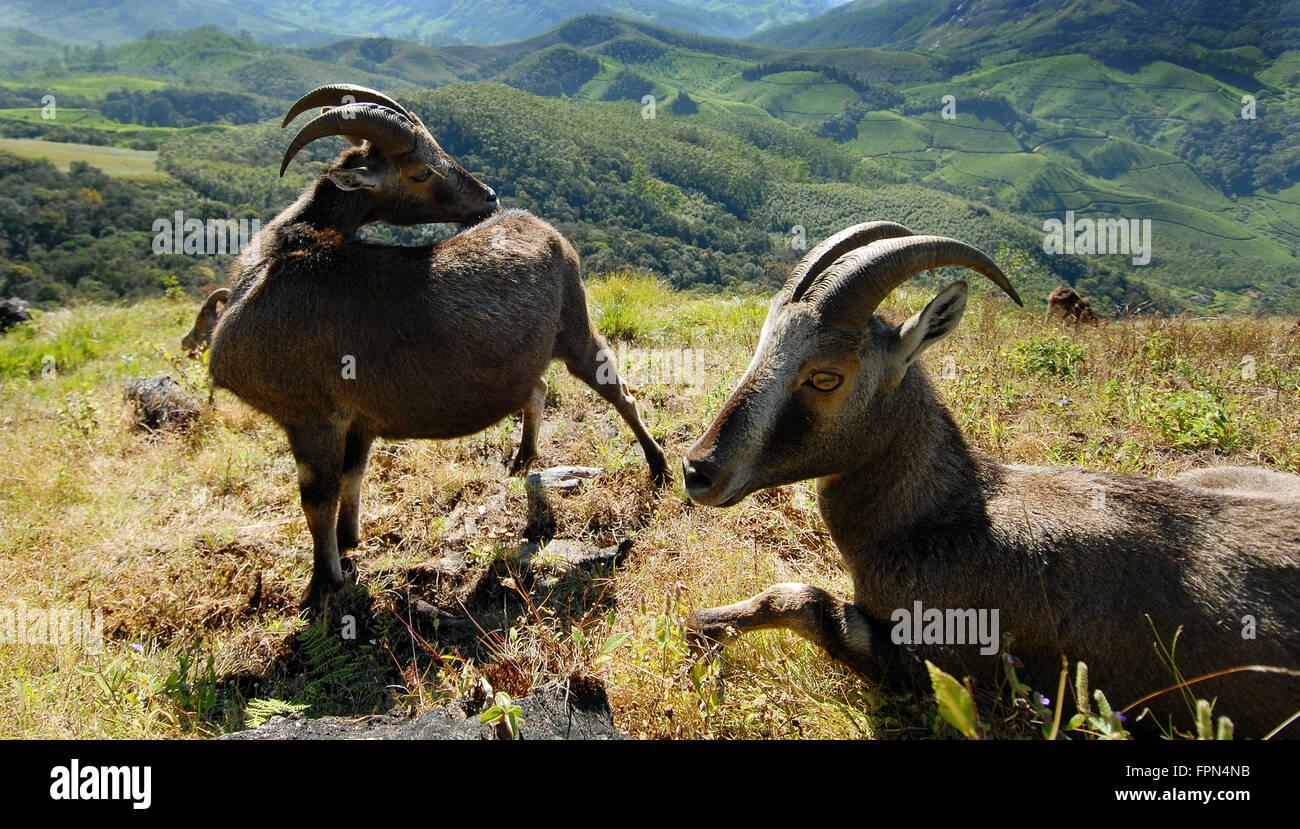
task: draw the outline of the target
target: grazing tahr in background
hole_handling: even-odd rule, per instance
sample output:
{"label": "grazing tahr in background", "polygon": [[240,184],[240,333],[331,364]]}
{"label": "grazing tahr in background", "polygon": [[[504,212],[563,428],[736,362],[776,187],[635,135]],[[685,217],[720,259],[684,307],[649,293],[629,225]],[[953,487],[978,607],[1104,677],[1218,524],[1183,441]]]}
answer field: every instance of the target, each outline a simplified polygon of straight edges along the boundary
{"label": "grazing tahr in background", "polygon": [[196,358],[210,347],[212,333],[225,305],[229,301],[230,291],[225,288],[218,288],[208,295],[198,313],[193,327],[182,339],[181,344],[190,356]]}
{"label": "grazing tahr in background", "polygon": [[1076,324],[1080,322],[1098,322],[1099,319],[1092,309],[1090,301],[1078,293],[1072,286],[1064,285],[1058,287],[1051,292],[1048,299],[1048,307],[1044,317],[1044,323],[1048,322],[1053,316],[1060,316],[1064,320],[1073,319]]}
{"label": "grazing tahr in background", "polygon": [[[285,152],[281,172],[303,146],[324,136],[342,135],[355,145],[332,161],[296,202],[263,227],[231,267],[228,303],[212,331],[210,369],[215,382],[277,421],[286,431],[297,464],[302,504],[314,542],[314,574],[303,606],[314,606],[343,583],[339,552],[359,543],[359,490],[373,439],[452,438],[473,434],[516,412],[523,412],[523,436],[511,471],[523,469],[533,458],[547,388],[542,376],[555,358],[614,406],[638,438],[655,481],[668,479],[665,455],[640,419],[635,402],[616,374],[613,356],[589,320],[576,252],[561,233],[524,210],[500,211],[495,193],[445,154],[417,117],[377,91],[337,84],[312,91],[291,109],[284,122],[317,105],[329,108],[303,127]],[[391,247],[356,240],[358,227],[377,220],[399,225],[452,221],[466,226],[461,232],[430,247]]]}
{"label": "grazing tahr in background", "polygon": [[[1176,683],[1152,646],[1157,636],[1173,651],[1178,671],[1186,680],[1250,664],[1279,667],[1294,673],[1239,672],[1195,684],[1189,693],[1218,702],[1214,710],[1233,719],[1240,735],[1262,736],[1300,710],[1300,518],[1293,495],[1300,479],[1275,473],[1248,476],[1226,472],[1201,478],[1197,486],[1085,470],[1002,464],[968,445],[916,357],[955,329],[967,305],[967,283],[955,281],[903,325],[892,325],[874,313],[893,289],[923,270],[954,265],[978,271],[1020,302],[1001,270],[983,252],[951,238],[912,235],[898,224],[871,223],[848,228],[811,250],[773,301],[752,363],[719,414],[683,460],[686,492],[700,504],[728,508],[756,490],[816,478],[819,510],[854,582],[852,604],[806,584],[779,584],[744,602],[694,612],[687,623],[697,632],[722,642],[742,631],[791,628],[874,681],[899,680],[929,690],[922,664],[890,635],[896,611],[923,608],[999,611],[1001,630],[1014,636],[1011,650],[1025,665],[1019,677],[1040,690],[1056,689],[1063,656],[1088,663],[1093,685],[1123,705]],[[968,673],[982,684],[996,682],[998,657],[970,644],[919,646],[915,652],[948,671]],[[1163,723],[1183,705],[1182,693],[1166,693],[1148,703]],[[1300,725],[1281,733],[1297,737]]]}

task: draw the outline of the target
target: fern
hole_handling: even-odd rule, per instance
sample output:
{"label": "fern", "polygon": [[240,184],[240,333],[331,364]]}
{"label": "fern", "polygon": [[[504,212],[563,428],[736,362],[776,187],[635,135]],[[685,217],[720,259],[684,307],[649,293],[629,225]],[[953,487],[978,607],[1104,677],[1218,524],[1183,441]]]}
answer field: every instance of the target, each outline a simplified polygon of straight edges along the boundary
{"label": "fern", "polygon": [[257,728],[266,723],[272,716],[286,716],[306,711],[311,707],[309,703],[296,703],[270,698],[256,698],[248,701],[244,713],[246,728]]}
{"label": "fern", "polygon": [[362,649],[353,649],[346,646],[341,638],[324,623],[318,623],[304,630],[299,636],[305,665],[304,677],[306,684],[304,699],[320,713],[331,713],[341,705],[353,705],[359,688],[369,688],[372,684],[368,678],[370,663]]}

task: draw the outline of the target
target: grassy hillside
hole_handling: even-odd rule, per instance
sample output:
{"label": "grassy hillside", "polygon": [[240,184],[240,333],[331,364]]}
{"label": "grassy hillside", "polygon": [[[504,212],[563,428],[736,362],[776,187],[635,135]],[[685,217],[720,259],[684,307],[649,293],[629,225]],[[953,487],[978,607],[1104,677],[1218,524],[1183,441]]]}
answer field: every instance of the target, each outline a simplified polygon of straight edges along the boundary
{"label": "grassy hillside", "polygon": [[92,166],[110,175],[136,178],[161,176],[156,167],[157,153],[112,147],[22,139],[0,138],[0,151],[27,158],[43,158],[51,161],[62,170],[67,171],[73,162],[81,162]]}
{"label": "grassy hillside", "polygon": [[63,54],[65,45],[70,45],[63,41],[18,28],[7,26],[0,26],[0,52],[4,57],[3,62],[10,65],[40,64],[45,61],[59,59]]}
{"label": "grassy hillside", "polygon": [[[363,545],[353,553],[369,621],[355,647],[331,650],[295,611],[312,565],[290,455],[278,428],[222,391],[189,432],[153,436],[131,429],[121,387],[130,378],[167,371],[204,401],[208,394],[202,365],[177,357],[178,339],[192,322],[194,302],[158,298],[131,306],[88,304],[47,313],[0,336],[0,418],[6,425],[6,451],[0,461],[0,555],[7,561],[0,606],[103,608],[108,641],[102,655],[69,648],[0,648],[0,737],[205,737],[243,727],[273,699],[298,704],[312,714],[412,710],[472,695],[481,676],[513,695],[558,679],[592,677],[607,684],[618,726],[639,737],[953,737],[929,706],[882,695],[797,637],[785,632],[745,636],[717,663],[696,662],[682,635],[689,610],[746,597],[777,581],[804,580],[846,597],[852,590],[805,483],[759,494],[726,512],[686,503],[678,483],[660,499],[651,495],[634,439],[617,415],[557,366],[550,373],[540,464],[584,464],[604,470],[576,490],[551,496],[556,537],[609,545],[632,538],[631,553],[614,571],[564,574],[538,563],[552,587],[506,605],[510,562],[531,515],[522,485],[502,471],[513,450],[510,421],[462,441],[378,443],[374,451],[363,502]],[[955,369],[940,390],[971,443],[1007,461],[1060,464],[1164,476],[1213,463],[1253,463],[1300,472],[1300,336],[1291,319],[1139,319],[1071,331],[997,297],[976,297],[958,331],[922,358],[929,370]],[[654,279],[618,272],[589,282],[590,306],[602,329],[627,347],[700,349],[707,369],[692,381],[628,370],[651,430],[675,459],[698,437],[744,370],[764,317],[767,295],[683,295]],[[432,577],[442,561],[468,560],[510,612],[466,622]],[[932,294],[905,286],[886,305],[896,320],[920,308]],[[996,727],[1000,736],[1039,734],[1030,714],[1024,711]],[[1256,378],[1244,380],[1239,365],[1247,355],[1256,358]],[[437,625],[413,608],[443,607]],[[467,509],[480,516],[470,531],[461,522]],[[415,639],[399,619],[415,618]]]}

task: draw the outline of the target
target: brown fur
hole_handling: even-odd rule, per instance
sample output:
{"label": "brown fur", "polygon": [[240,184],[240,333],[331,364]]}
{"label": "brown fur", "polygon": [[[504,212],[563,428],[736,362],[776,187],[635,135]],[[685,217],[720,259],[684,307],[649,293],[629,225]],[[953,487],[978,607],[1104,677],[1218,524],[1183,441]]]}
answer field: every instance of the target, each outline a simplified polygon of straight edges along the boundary
{"label": "brown fur", "polygon": [[1261,468],[1226,466],[1213,466],[1186,472],[1175,478],[1175,483],[1225,492],[1248,497],[1277,498],[1300,498],[1300,477]]}
{"label": "brown fur", "polygon": [[[1157,635],[1169,648],[1179,627],[1175,661],[1185,679],[1253,663],[1300,670],[1300,518],[1290,497],[1262,493],[1257,475],[1251,477],[1249,492],[1221,491],[1125,475],[1001,464],[968,445],[920,365],[911,364],[918,352],[950,332],[964,311],[966,283],[955,283],[902,327],[873,316],[859,333],[828,324],[830,309],[806,302],[774,302],[752,365],[708,431],[688,452],[684,466],[688,494],[701,503],[728,507],[757,490],[816,477],[820,511],[855,583],[851,605],[807,584],[780,584],[747,601],[692,613],[690,627],[720,641],[746,630],[791,627],[874,681],[900,681],[926,694],[929,680],[916,657],[926,657],[950,672],[972,675],[986,690],[998,683],[998,656],[981,656],[976,645],[922,646],[910,651],[891,642],[892,613],[919,601],[928,609],[999,609],[1001,630],[1014,636],[1011,650],[1024,664],[1019,677],[1053,697],[1064,657],[1089,664],[1092,683],[1121,707],[1176,683],[1152,648]],[[1300,709],[1300,677],[1275,673],[1239,673],[1191,686],[1191,695],[1218,700],[1215,711],[1232,717],[1240,735],[1260,737]],[[1190,723],[1186,700],[1176,691],[1147,702],[1162,722]],[[811,388],[805,379],[824,370],[844,376],[841,385],[828,393]],[[1266,472],[1271,492],[1300,486],[1300,478]],[[1256,621],[1255,639],[1243,639],[1247,616]],[[1292,726],[1282,736],[1300,736],[1300,727]]]}

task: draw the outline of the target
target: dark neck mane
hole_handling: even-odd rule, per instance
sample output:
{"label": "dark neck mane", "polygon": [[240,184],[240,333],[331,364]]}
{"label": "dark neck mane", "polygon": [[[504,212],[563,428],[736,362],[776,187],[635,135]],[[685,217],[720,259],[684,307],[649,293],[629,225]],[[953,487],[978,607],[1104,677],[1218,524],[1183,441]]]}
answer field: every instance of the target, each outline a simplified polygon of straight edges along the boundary
{"label": "dark neck mane", "polygon": [[281,228],[290,225],[305,225],[309,231],[333,230],[346,241],[355,238],[357,231],[371,220],[371,197],[360,190],[343,191],[323,175],[295,201],[273,220],[271,224]]}

